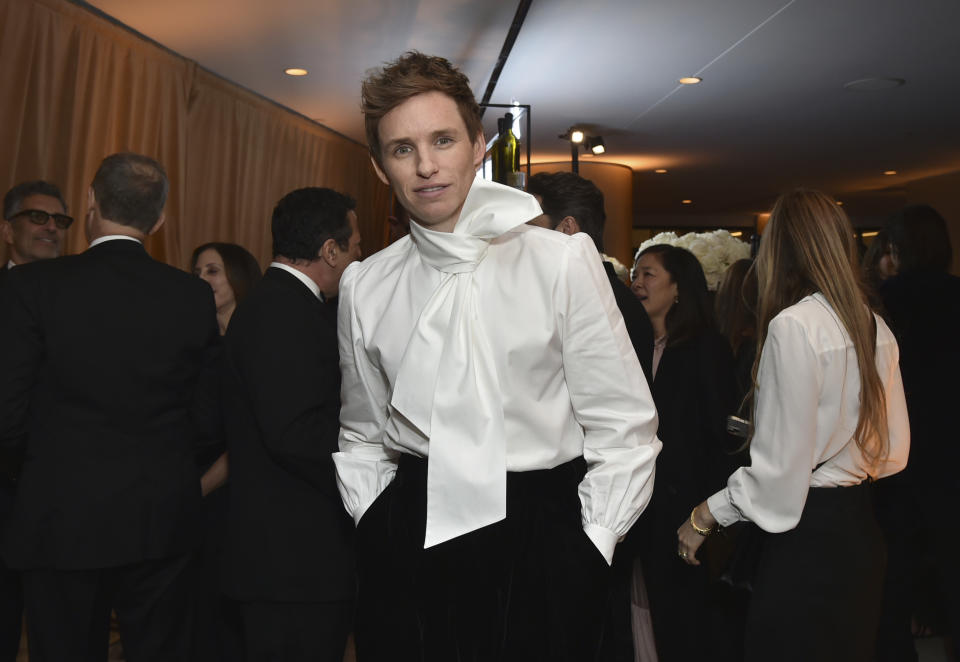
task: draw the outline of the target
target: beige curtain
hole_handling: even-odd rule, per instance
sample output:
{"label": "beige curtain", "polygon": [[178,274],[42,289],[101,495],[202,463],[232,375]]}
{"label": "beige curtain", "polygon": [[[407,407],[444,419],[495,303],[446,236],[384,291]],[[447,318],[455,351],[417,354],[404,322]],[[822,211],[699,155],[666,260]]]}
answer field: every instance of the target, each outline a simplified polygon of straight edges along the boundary
{"label": "beige curtain", "polygon": [[101,158],[116,151],[134,151],[152,156],[165,165],[171,184],[165,227],[147,243],[153,257],[184,268],[194,246],[209,240],[230,241],[246,246],[265,266],[270,256],[269,214],[277,200],[292,189],[305,185],[328,186],[356,197],[365,253],[370,254],[383,246],[383,228],[390,204],[389,191],[374,176],[364,147],[218,77],[82,7],[63,0],[0,0],[0,187],[3,193],[16,183],[28,179],[47,179],[59,185],[77,222],[68,233],[65,253],[81,252],[87,245],[83,230],[87,189]]}

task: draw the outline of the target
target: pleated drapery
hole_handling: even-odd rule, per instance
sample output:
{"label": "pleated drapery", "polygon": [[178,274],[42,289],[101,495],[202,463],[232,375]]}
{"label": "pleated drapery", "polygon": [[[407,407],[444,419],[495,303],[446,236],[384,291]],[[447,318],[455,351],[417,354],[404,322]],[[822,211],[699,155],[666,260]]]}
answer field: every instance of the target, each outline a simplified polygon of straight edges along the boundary
{"label": "pleated drapery", "polygon": [[[77,253],[87,248],[83,230],[87,189],[102,158],[117,151],[134,151],[154,157],[164,165],[171,183],[164,228],[146,243],[153,257],[184,269],[194,246],[207,241],[227,241],[244,245],[265,267],[270,257],[270,214],[277,201],[286,193],[301,186],[326,186],[356,197],[365,255],[381,248],[391,194],[372,171],[365,147],[217,76],[189,61],[85,8],[63,0],[0,0],[0,195],[19,181],[44,178],[59,185],[77,222],[68,232],[64,253]],[[5,247],[0,246],[0,260],[6,262]]]}

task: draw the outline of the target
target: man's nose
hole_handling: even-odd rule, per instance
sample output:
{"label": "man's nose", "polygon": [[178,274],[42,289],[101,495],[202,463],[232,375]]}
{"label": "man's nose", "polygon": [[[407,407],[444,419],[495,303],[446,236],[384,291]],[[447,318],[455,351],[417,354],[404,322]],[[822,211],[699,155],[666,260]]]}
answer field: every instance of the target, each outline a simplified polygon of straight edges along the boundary
{"label": "man's nose", "polygon": [[424,178],[430,178],[437,170],[437,166],[436,161],[433,156],[429,151],[420,151],[417,164],[417,174]]}

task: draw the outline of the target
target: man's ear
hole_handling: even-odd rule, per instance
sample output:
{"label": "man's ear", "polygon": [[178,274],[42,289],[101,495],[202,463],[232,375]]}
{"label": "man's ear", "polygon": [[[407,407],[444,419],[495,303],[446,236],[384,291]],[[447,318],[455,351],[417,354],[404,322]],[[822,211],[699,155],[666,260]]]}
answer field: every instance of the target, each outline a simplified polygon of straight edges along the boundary
{"label": "man's ear", "polygon": [[4,243],[9,244],[13,244],[13,234],[12,227],[11,223],[7,220],[0,220],[0,238]]}
{"label": "man's ear", "polygon": [[475,138],[473,143],[474,151],[474,164],[475,168],[479,169],[483,162],[484,157],[486,153],[486,145],[482,131],[480,131]]}
{"label": "man's ear", "polygon": [[566,215],[556,227],[555,229],[568,235],[572,235],[581,231],[579,224],[574,217]]}
{"label": "man's ear", "polygon": [[335,266],[341,252],[342,252],[336,241],[334,239],[330,238],[323,243],[319,252],[319,256],[327,265],[332,267]]}
{"label": "man's ear", "polygon": [[165,214],[161,212],[161,215],[153,226],[148,233],[148,235],[152,235],[156,233],[163,225],[165,221]]}
{"label": "man's ear", "polygon": [[391,184],[385,173],[383,171],[375,158],[371,155],[370,159],[376,174],[381,181],[387,186],[391,186]]}

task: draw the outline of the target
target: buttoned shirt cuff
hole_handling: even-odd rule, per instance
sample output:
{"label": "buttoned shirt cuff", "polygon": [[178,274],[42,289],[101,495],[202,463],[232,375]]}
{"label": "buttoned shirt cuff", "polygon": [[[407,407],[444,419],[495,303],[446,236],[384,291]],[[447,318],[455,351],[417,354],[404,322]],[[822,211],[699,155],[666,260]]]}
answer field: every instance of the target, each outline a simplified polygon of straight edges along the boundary
{"label": "buttoned shirt cuff", "polygon": [[589,523],[584,525],[584,530],[586,534],[604,557],[608,564],[611,565],[618,538],[616,534],[610,530],[595,524]]}
{"label": "buttoned shirt cuff", "polygon": [[725,488],[710,496],[707,500],[707,507],[720,526],[726,527],[744,519],[739,511],[732,503],[729,497],[729,488]]}

